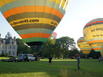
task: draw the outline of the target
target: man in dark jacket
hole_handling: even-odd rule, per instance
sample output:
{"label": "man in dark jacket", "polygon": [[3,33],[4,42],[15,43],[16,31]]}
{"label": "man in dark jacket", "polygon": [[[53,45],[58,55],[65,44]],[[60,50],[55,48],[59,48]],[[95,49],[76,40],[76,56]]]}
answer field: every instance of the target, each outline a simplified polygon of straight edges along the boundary
{"label": "man in dark jacket", "polygon": [[49,59],[49,63],[52,63],[52,57],[47,58]]}

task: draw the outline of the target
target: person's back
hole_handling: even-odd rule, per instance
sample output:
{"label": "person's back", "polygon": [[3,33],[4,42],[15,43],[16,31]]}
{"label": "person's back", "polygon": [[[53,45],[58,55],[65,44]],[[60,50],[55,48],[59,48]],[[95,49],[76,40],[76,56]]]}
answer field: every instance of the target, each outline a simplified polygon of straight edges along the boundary
{"label": "person's back", "polygon": [[49,57],[49,63],[53,62],[52,61],[52,57]]}

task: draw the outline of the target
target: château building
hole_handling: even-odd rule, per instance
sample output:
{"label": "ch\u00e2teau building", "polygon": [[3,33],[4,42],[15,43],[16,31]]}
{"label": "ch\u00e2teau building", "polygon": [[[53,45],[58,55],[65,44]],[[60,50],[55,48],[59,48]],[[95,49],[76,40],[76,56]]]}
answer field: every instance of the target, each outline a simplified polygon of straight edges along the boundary
{"label": "ch\u00e2teau building", "polygon": [[0,55],[11,56],[17,56],[17,47],[16,38],[14,37],[12,38],[9,32],[8,32],[6,36],[4,37],[6,38],[1,38],[1,33],[0,36]]}

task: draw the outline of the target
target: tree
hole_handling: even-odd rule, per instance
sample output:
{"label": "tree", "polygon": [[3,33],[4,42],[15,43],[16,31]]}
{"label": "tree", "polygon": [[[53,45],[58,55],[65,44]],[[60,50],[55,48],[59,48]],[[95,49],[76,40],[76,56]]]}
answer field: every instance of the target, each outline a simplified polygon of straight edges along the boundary
{"label": "tree", "polygon": [[57,48],[55,49],[58,49],[58,53],[60,57],[64,58],[66,55],[64,54],[68,54],[69,50],[72,50],[73,46],[75,46],[75,44],[74,39],[73,39],[69,37],[63,37],[56,40],[56,46]]}
{"label": "tree", "polygon": [[[51,39],[49,38],[47,42],[42,45],[40,49],[41,49],[40,52],[42,55],[42,57],[49,57],[62,58],[68,57],[69,55],[70,50],[73,50],[75,47],[75,43],[73,39],[69,37],[61,37],[63,38],[55,39]],[[70,54],[71,54],[71,53],[70,52]]]}
{"label": "tree", "polygon": [[50,56],[58,58],[63,58],[67,56],[68,56],[69,49],[73,49],[73,47],[75,44],[74,40],[72,38],[68,37],[64,37],[54,40],[55,39],[50,39],[45,43],[41,49],[43,53],[42,54],[46,57]]}
{"label": "tree", "polygon": [[20,39],[16,39],[17,41],[18,48],[17,49],[17,54],[26,53],[33,53],[33,50],[28,46]]}
{"label": "tree", "polygon": [[79,50],[76,48],[72,50],[70,50],[70,52],[68,54],[70,58],[73,58],[77,55],[75,54],[80,54]]}
{"label": "tree", "polygon": [[53,39],[48,39],[48,41],[42,45],[41,50],[42,55],[45,57],[55,57],[55,40]]}

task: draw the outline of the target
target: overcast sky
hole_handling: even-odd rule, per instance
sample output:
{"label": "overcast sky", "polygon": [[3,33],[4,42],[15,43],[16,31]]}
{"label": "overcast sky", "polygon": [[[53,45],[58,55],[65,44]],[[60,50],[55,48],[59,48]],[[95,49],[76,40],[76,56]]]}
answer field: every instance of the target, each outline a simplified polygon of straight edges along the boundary
{"label": "overcast sky", "polygon": [[[70,0],[67,8],[66,13],[64,17],[58,26],[55,30],[56,33],[57,31],[57,37],[68,36],[74,38],[74,39],[76,42],[78,38],[83,36],[82,31],[83,33],[83,28],[87,22],[88,22],[93,19],[98,18],[103,18],[103,0]],[[2,35],[3,38],[4,36],[7,32],[9,32],[14,36],[18,36],[15,31],[11,28],[7,21],[3,18],[3,15],[2,17],[0,13],[0,27],[1,25],[0,30],[0,32]]]}

